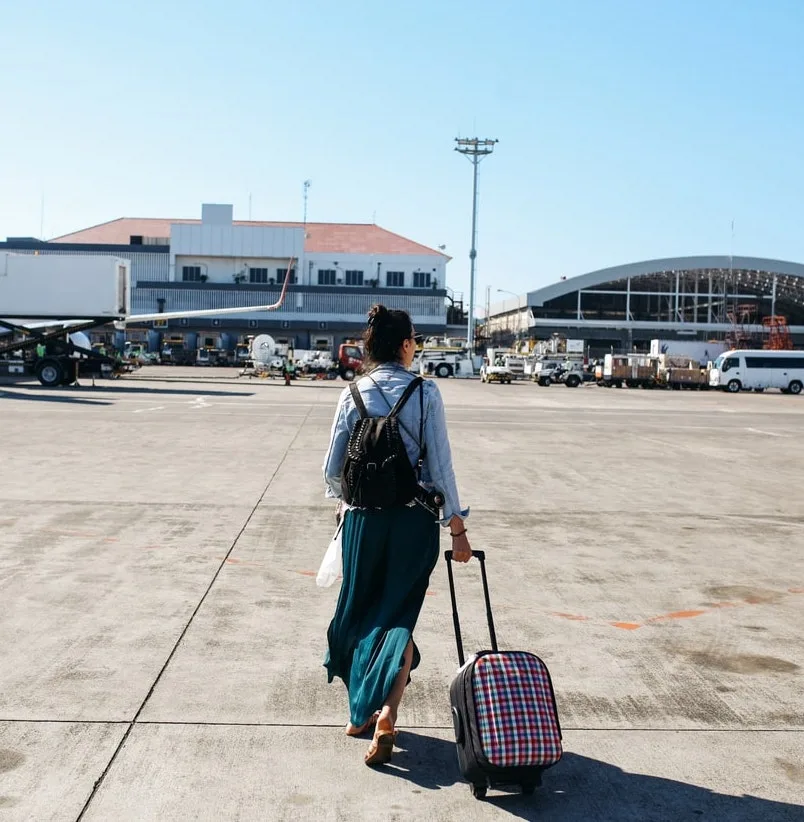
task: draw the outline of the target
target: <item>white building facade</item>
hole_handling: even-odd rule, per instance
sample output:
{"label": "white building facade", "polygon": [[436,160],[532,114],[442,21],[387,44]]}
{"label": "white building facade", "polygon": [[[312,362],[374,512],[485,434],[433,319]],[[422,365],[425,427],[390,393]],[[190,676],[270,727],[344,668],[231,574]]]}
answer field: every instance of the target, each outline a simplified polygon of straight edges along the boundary
{"label": "white building facade", "polygon": [[11,238],[0,247],[18,252],[65,254],[75,253],[114,254],[131,260],[133,315],[265,305],[278,299],[288,271],[290,279],[284,304],[278,311],[152,322],[138,328],[155,350],[165,337],[185,336],[191,346],[198,338],[215,336],[220,347],[231,348],[244,336],[265,332],[298,348],[333,347],[362,333],[369,308],[378,302],[408,311],[420,333],[444,334],[447,324],[446,255],[373,225],[234,222],[232,205],[204,204],[201,220],[120,219],[46,242]]}

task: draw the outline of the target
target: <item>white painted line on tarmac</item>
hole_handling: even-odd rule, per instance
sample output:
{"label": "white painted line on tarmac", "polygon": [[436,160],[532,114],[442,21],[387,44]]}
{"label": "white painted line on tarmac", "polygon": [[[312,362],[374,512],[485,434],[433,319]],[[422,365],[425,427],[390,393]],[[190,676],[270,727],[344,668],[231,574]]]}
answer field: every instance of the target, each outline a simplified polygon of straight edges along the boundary
{"label": "white painted line on tarmac", "polygon": [[[242,412],[235,415],[236,420],[247,417],[254,417],[264,420],[277,421],[281,421],[285,419],[295,419],[309,417],[305,414],[275,414],[268,417],[263,413],[257,412]],[[212,407],[208,407],[204,415],[204,418],[215,416],[223,416],[231,419],[233,416],[230,411],[217,410],[207,410]],[[181,416],[177,412],[171,419],[191,419],[190,415]]]}
{"label": "white painted line on tarmac", "polygon": [[751,432],[773,437],[788,438],[790,437],[790,435],[777,433],[758,429],[750,427],[746,427],[745,430]]}
{"label": "white painted line on tarmac", "polygon": [[164,410],[164,406],[158,406],[154,407],[134,410],[132,413],[136,414]]}

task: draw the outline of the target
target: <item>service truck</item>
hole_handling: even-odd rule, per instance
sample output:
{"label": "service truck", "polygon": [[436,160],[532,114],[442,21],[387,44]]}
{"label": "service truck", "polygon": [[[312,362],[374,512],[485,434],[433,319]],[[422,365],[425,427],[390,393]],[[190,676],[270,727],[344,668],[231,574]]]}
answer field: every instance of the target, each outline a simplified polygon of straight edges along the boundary
{"label": "service truck", "polygon": [[0,257],[0,331],[0,374],[33,374],[46,386],[67,385],[77,380],[79,374],[97,376],[118,374],[128,369],[125,363],[92,347],[85,332],[126,316],[130,308],[130,261],[114,256],[96,255],[41,255],[2,253]]}

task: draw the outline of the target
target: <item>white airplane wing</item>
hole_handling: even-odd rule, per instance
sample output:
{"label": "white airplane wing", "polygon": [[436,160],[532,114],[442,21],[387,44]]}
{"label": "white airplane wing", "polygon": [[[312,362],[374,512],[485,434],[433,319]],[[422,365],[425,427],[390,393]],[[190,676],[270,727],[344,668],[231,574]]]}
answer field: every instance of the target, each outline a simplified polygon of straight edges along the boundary
{"label": "white airplane wing", "polygon": [[[86,320],[78,320],[74,319],[66,320],[48,320],[14,319],[12,324],[11,320],[6,321],[16,327],[8,327],[0,325],[0,334],[10,333],[21,328],[28,330],[41,330],[62,328],[66,329],[73,326],[86,324]],[[4,318],[0,317],[0,323],[5,322]]]}
{"label": "white airplane wing", "polygon": [[166,320],[210,316],[215,316],[244,313],[274,311],[281,307],[285,298],[289,282],[289,275],[295,259],[291,258],[279,298],[274,304],[240,307],[167,312],[148,314],[129,315],[125,320],[120,321],[120,326],[134,322],[147,322],[157,320]]}

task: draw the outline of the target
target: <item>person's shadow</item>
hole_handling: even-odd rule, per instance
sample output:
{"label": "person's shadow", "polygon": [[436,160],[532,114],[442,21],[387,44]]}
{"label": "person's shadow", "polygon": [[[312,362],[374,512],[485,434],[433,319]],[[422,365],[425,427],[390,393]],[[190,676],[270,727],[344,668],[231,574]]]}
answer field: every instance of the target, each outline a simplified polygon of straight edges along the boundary
{"label": "person's shadow", "polygon": [[[531,797],[523,796],[516,787],[490,791],[485,802],[521,819],[542,822],[683,822],[687,820],[704,820],[721,822],[804,822],[804,806],[746,796],[731,796],[670,779],[627,772],[617,766],[567,751],[560,762],[544,773],[542,787]],[[460,783],[466,784],[467,797],[470,789],[458,770],[456,748],[453,742],[413,731],[401,730],[392,763],[377,770],[409,781],[422,789],[437,790]]]}

